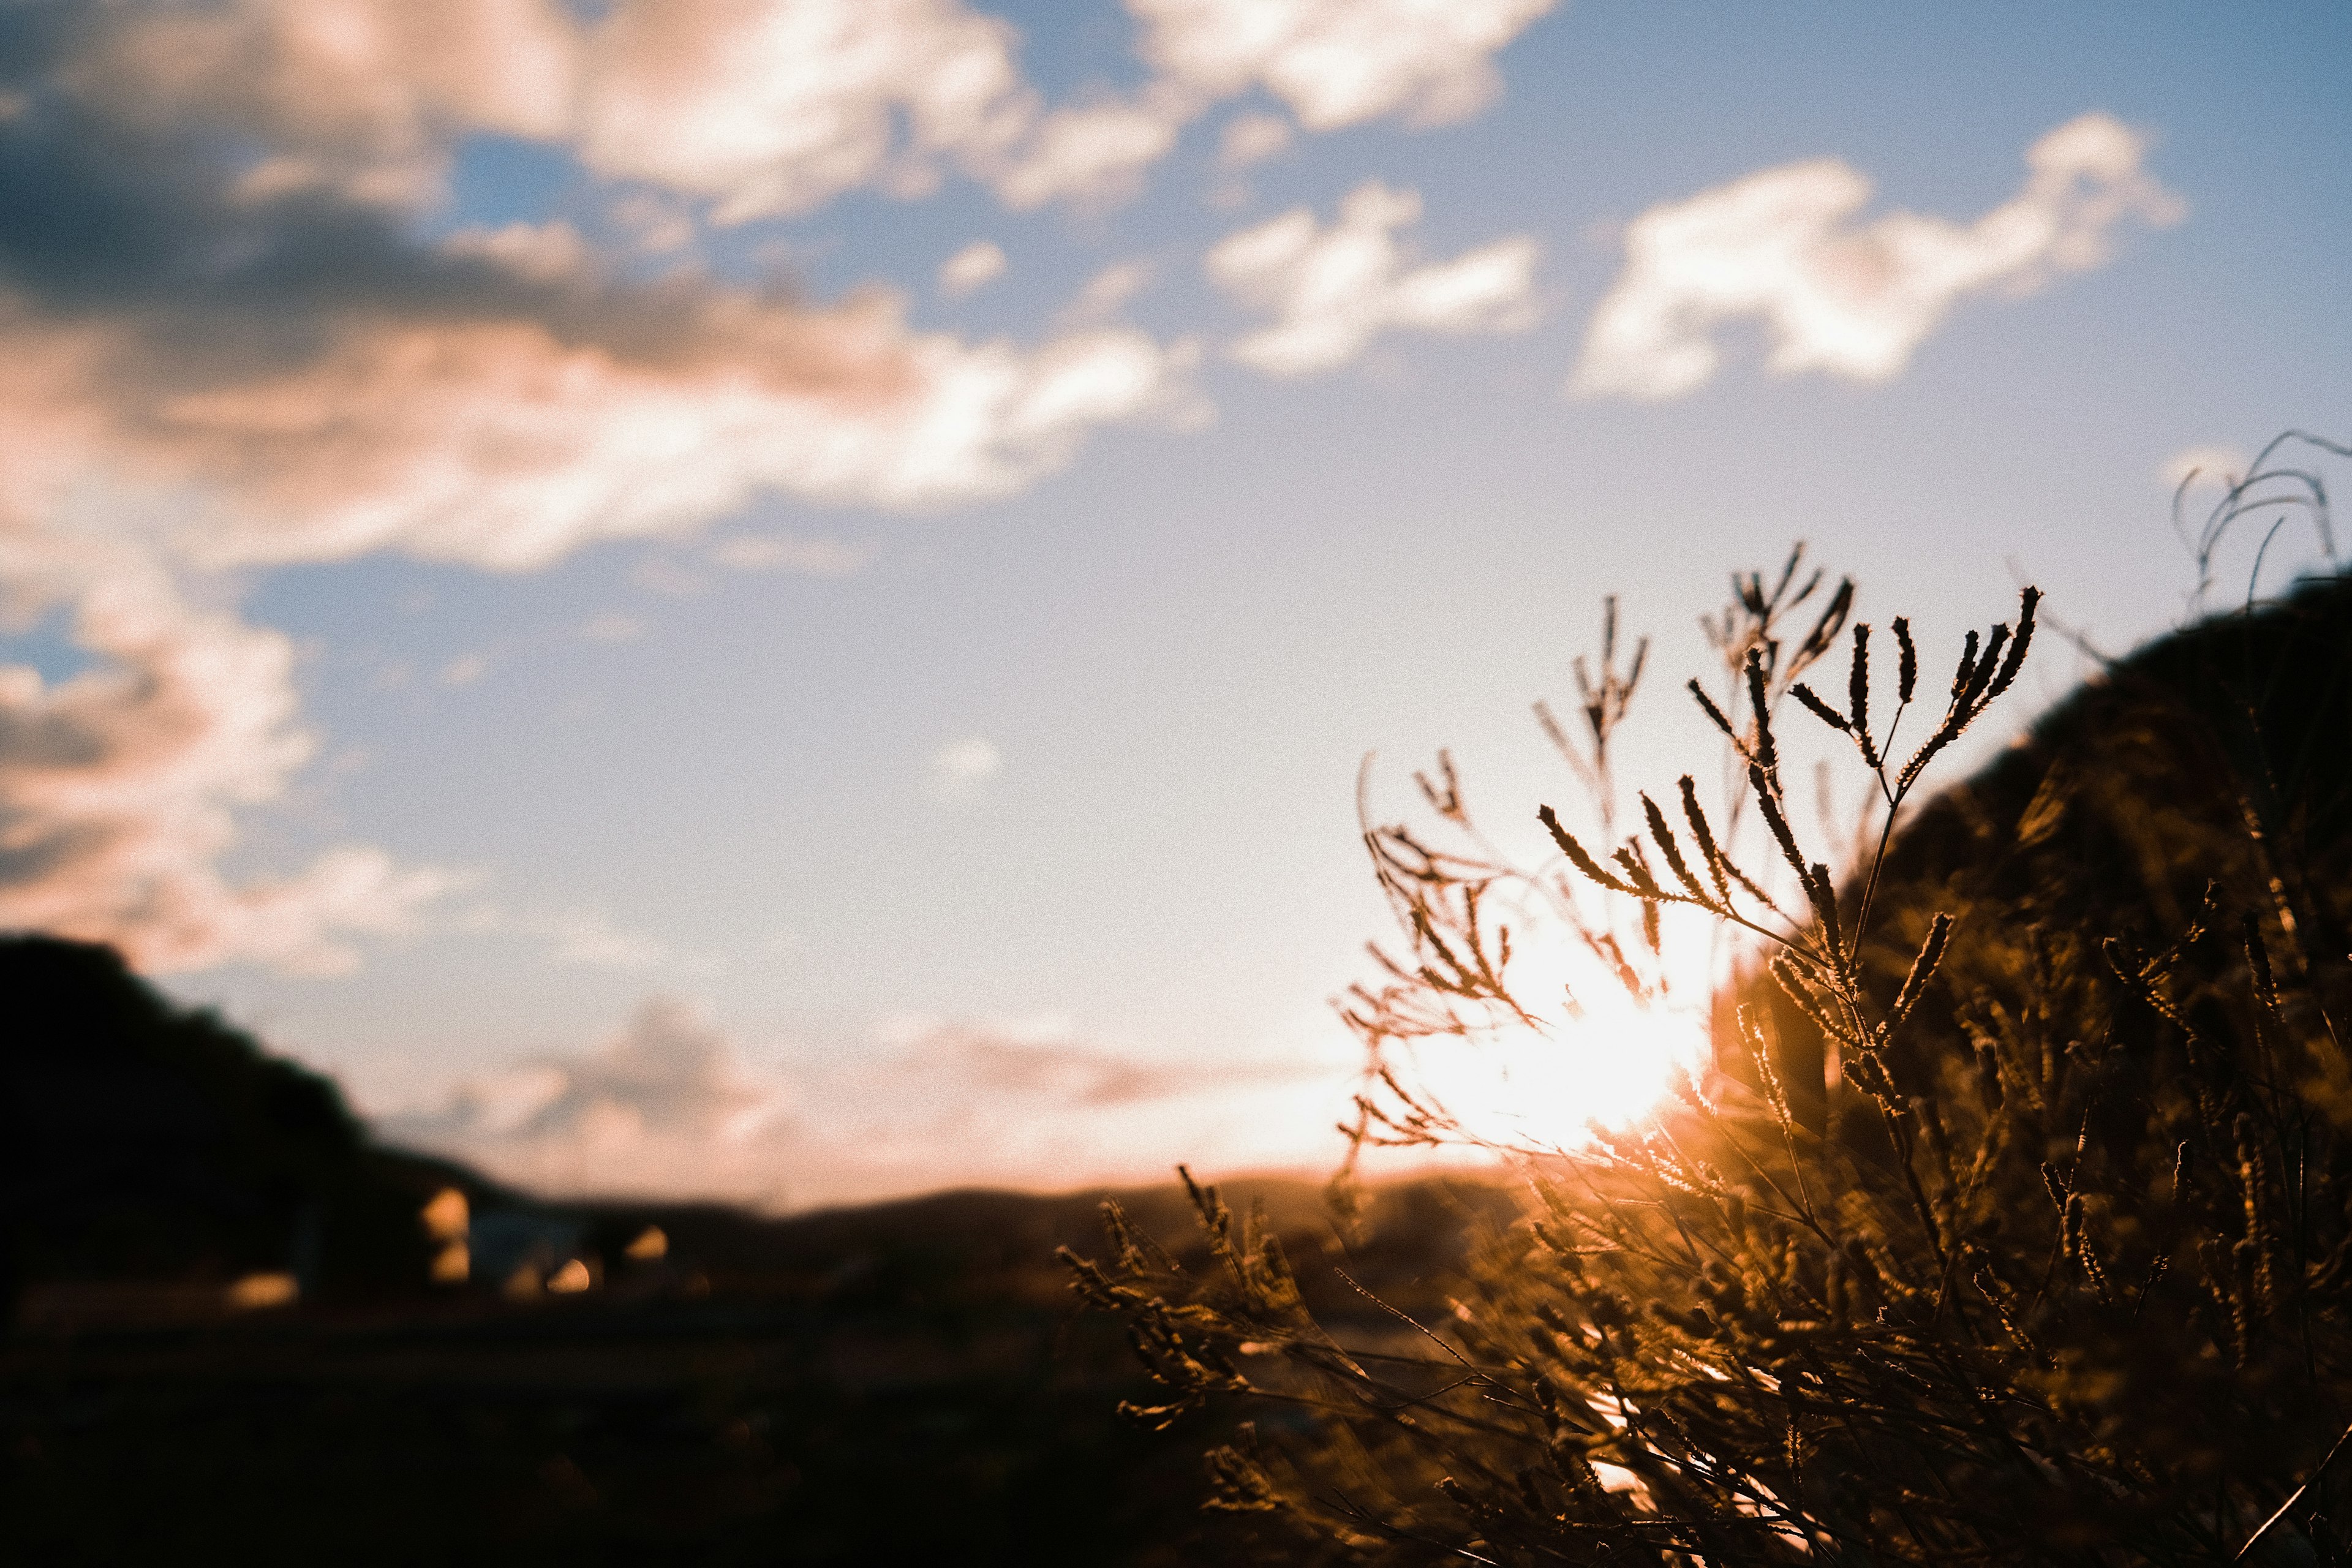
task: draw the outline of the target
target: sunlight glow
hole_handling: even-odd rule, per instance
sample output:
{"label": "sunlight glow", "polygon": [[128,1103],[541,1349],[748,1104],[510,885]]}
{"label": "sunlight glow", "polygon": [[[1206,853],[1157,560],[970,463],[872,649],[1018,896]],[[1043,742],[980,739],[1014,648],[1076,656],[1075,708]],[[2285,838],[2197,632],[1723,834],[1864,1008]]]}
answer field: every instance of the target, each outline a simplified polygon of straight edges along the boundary
{"label": "sunlight glow", "polygon": [[[1513,990],[1536,1020],[1535,1028],[1512,1020],[1469,1040],[1425,1041],[1412,1057],[1411,1081],[1450,1111],[1469,1136],[1523,1150],[1562,1152],[1590,1145],[1589,1122],[1616,1129],[1642,1119],[1669,1090],[1678,1070],[1697,1076],[1708,1062],[1707,985],[1698,983],[1674,986],[1675,1000],[1643,1004],[1557,942],[1546,942],[1514,956],[1510,973]],[[1578,1002],[1572,1010],[1564,1002],[1571,993]]]}

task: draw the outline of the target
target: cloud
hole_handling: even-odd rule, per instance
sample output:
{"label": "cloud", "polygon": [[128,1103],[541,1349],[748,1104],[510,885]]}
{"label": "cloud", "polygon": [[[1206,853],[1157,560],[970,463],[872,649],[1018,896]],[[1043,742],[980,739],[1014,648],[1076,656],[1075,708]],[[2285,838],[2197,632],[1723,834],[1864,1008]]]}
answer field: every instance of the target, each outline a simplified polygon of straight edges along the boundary
{"label": "cloud", "polygon": [[432,188],[456,137],[478,131],[548,139],[566,131],[578,83],[580,33],[557,0],[233,0],[218,5],[133,5],[84,9],[68,29],[58,86],[141,129],[249,137],[266,150],[247,174],[244,188],[256,195],[327,184],[369,201],[412,201]]}
{"label": "cloud", "polygon": [[1304,127],[1318,132],[1394,114],[1419,127],[1465,120],[1491,102],[1502,87],[1492,58],[1558,0],[1127,0],[1145,35],[1140,52],[1164,77],[1205,100],[1222,100],[1260,87],[1289,105]]}
{"label": "cloud", "polygon": [[648,969],[674,962],[677,956],[667,945],[652,938],[615,928],[601,911],[573,911],[539,923],[534,928],[551,941],[551,960],[560,964],[598,968]]}
{"label": "cloud", "polygon": [[2142,170],[2147,139],[2110,117],[2094,112],[2055,128],[2027,150],[2028,179],[2014,197],[1968,224],[1898,211],[1864,224],[1853,221],[1874,194],[1868,178],[1832,158],[1775,167],[1643,213],[1627,229],[1624,269],[1596,310],[1568,389],[1575,395],[1665,399],[1689,394],[1712,377],[1720,364],[1716,329],[1740,318],[1761,321],[1771,341],[1768,367],[1780,375],[1816,370],[1866,383],[1893,378],[1962,298],[1986,292],[2031,295],[2062,274],[2092,270],[2111,259],[2119,229],[2129,218],[2161,226],[2180,221],[2186,207]]}
{"label": "cloud", "polygon": [[[954,0],[622,0],[589,10],[546,0],[232,0],[200,7],[138,0],[79,14],[51,44],[65,58],[56,80],[81,101],[153,130],[191,129],[260,150],[244,174],[248,195],[325,188],[364,201],[415,205],[436,191],[461,139],[487,132],[566,147],[595,175],[688,198],[719,226],[808,213],[856,188],[920,196],[952,169],[989,184],[1012,207],[1118,199],[1174,146],[1181,127],[1219,101],[1263,88],[1318,132],[1395,115],[1418,127],[1458,121],[1482,109],[1500,89],[1493,58],[1557,0],[1129,0],[1150,79],[1130,98],[1102,97],[1051,109],[1021,72],[1013,27]],[[652,209],[615,217],[657,252],[691,233],[686,215]]]}
{"label": "cloud", "polygon": [[[391,552],[495,570],[531,570],[599,540],[686,533],[770,492],[895,509],[928,508],[1013,492],[1061,464],[1102,424],[1188,416],[1195,349],[1122,328],[1069,331],[1032,346],[911,331],[896,299],[867,292],[829,305],[687,271],[648,283],[613,271],[567,225],[517,226],[421,244],[403,218],[334,184],[267,181],[204,161],[202,138],[100,118],[47,98],[0,125],[0,418],[11,452],[0,474],[0,595],[19,623],[58,610],[98,668],[54,688],[16,669],[0,698],[0,921],[116,942],[151,970],[250,959],[308,969],[354,963],[353,936],[411,929],[447,877],[354,845],[298,875],[231,877],[237,814],[279,799],[314,746],[299,718],[287,642],[226,609],[234,570]],[[411,145],[407,125],[435,123],[458,88],[427,81],[383,126],[334,129],[339,157]],[[810,546],[774,563],[837,571],[842,554]],[[488,667],[460,658],[443,674],[462,683]],[[199,20],[246,16],[232,6],[185,14]],[[283,117],[334,110],[289,100]]]}
{"label": "cloud", "polygon": [[[1315,129],[1391,114],[1425,124],[1469,110],[1494,90],[1491,57],[1546,6],[1531,2],[1136,5],[1147,80],[1132,93],[1050,105],[1022,77],[1012,27],[956,0],[625,0],[589,8],[551,0],[128,0],[105,6],[18,7],[0,19],[0,418],[12,455],[0,478],[0,595],[19,618],[62,612],[95,668],[54,687],[11,670],[0,741],[0,918],[117,940],[152,968],[254,958],[305,968],[353,963],[355,936],[414,928],[451,877],[355,844],[293,875],[229,874],[240,815],[281,799],[310,752],[283,639],[227,607],[250,569],[389,552],[499,571],[535,570],[597,541],[687,535],[765,495],[889,509],[932,509],[1013,493],[1063,465],[1104,425],[1200,419],[1196,347],[1106,321],[1141,274],[1105,275],[1063,330],[1030,344],[914,330],[898,298],[877,289],[815,302],[780,284],[723,281],[687,261],[648,279],[642,258],[687,246],[700,227],[805,212],[856,188],[917,195],[958,172],[1014,205],[1107,199],[1131,186],[1220,98],[1265,89]],[[563,150],[580,162],[617,256],[564,222],[520,223],[426,239],[457,148],[487,133]],[[713,561],[826,573],[854,564],[835,546],[720,544]],[[1384,324],[1432,324],[1394,299]]]}
{"label": "cloud", "polygon": [[1151,285],[1155,272],[1150,263],[1140,260],[1130,260],[1108,266],[1090,279],[1057,318],[1065,329],[1098,325],[1115,318],[1130,301]]}
{"label": "cloud", "polygon": [[607,218],[638,250],[650,254],[664,255],[677,252],[694,244],[698,229],[691,213],[677,200],[644,191],[632,191],[616,199],[607,210]]}
{"label": "cloud", "polygon": [[16,511],[38,510],[23,490],[45,479],[53,490],[100,472],[170,488],[183,504],[184,552],[215,566],[330,560],[385,549],[499,569],[534,568],[595,539],[684,531],[769,491],[887,507],[920,507],[1009,493],[1066,461],[1092,427],[1171,412],[1193,352],[1127,329],[1068,333],[1032,347],[910,331],[895,299],[875,292],[817,307],[786,293],[686,276],[644,284],[607,274],[568,226],[517,226],[421,247],[383,214],[318,193],[246,200],[171,145],[121,142],[99,126],[0,125],[0,418],[54,438],[37,474],[15,478]]}
{"label": "cloud", "polygon": [[[1326,132],[1392,115],[1419,129],[1469,119],[1502,90],[1492,58],[1558,0],[1127,0],[1141,34],[1139,51],[1154,74],[1136,95],[1055,109],[974,163],[1008,205],[1026,209],[1061,199],[1097,205],[1130,195],[1147,169],[1171,152],[1183,127],[1215,104],[1259,88],[1282,100],[1309,131]],[[1225,132],[1224,157],[1229,169],[1273,153],[1288,142],[1287,126],[1274,117],[1255,114],[1240,118]]]}
{"label": "cloud", "polygon": [[248,180],[257,193],[320,185],[368,199],[414,201],[434,187],[459,138],[486,131],[570,146],[592,172],[707,201],[718,224],[807,212],[843,192],[873,184],[919,188],[945,156],[971,166],[1003,155],[1039,113],[1014,60],[1012,28],[950,0],[622,0],[586,18],[552,0],[231,0],[204,8],[149,4],[110,8],[80,28],[64,83],[87,101],[123,107],[153,125],[195,126],[253,140],[268,150]]}
{"label": "cloud", "polygon": [[[885,1025],[885,1043],[898,1048],[899,1071],[955,1082],[977,1099],[997,1101],[1022,1100],[1081,1109],[1123,1106],[1201,1093],[1211,1087],[1202,1072],[1182,1063],[1140,1061],[1078,1042],[1069,1023],[1055,1018],[992,1023],[901,1016]],[[1295,1069],[1240,1068],[1240,1080],[1267,1081],[1295,1076]],[[1228,1086],[1237,1080],[1220,1068],[1219,1083]]]}
{"label": "cloud", "polygon": [[796,539],[755,535],[737,535],[716,541],[709,549],[710,559],[719,565],[742,572],[781,571],[824,577],[846,576],[862,569],[872,557],[872,551],[837,541],[820,539]]}
{"label": "cloud", "polygon": [[997,776],[1003,769],[1003,757],[998,748],[988,740],[976,736],[960,740],[941,747],[929,760],[926,766],[926,790],[935,799],[949,800],[969,795]]}
{"label": "cloud", "polygon": [[480,653],[470,653],[452,659],[444,666],[438,676],[442,684],[452,687],[463,687],[478,683],[488,671],[490,665],[487,656]]}
{"label": "cloud", "polygon": [[1003,276],[1009,265],[1004,251],[992,241],[974,241],[951,256],[939,268],[938,283],[940,292],[951,298],[962,298]]}
{"label": "cloud", "polygon": [[[316,750],[315,738],[299,723],[290,642],[283,636],[189,604],[143,560],[13,535],[0,548],[0,574],[15,593],[64,596],[75,605],[74,638],[97,659],[91,668],[52,685],[27,666],[0,666],[0,928],[39,930],[120,946],[141,969],[158,973],[247,960],[303,973],[338,973],[358,962],[351,939],[413,931],[424,909],[463,879],[439,869],[398,868],[381,851],[359,845],[332,847],[296,875],[231,883],[217,864],[236,845],[236,807],[275,798]],[[88,573],[79,584],[54,580],[71,564]]]}
{"label": "cloud", "polygon": [[1280,154],[1290,147],[1294,139],[1290,122],[1282,116],[1245,111],[1234,117],[1225,126],[1220,137],[1219,167],[1228,171],[1240,171]]}
{"label": "cloud", "polygon": [[1202,107],[1189,93],[1153,82],[1131,101],[1111,99],[1053,110],[1028,132],[1016,155],[1003,163],[991,180],[1002,201],[1014,209],[1033,209],[1058,200],[1099,206],[1127,198],[1139,187],[1144,172],[1173,149],[1182,127]]}
{"label": "cloud", "polygon": [[791,1097],[781,1080],[748,1068],[734,1043],[691,1004],[669,995],[648,999],[625,1026],[596,1049],[576,1055],[545,1056],[459,1082],[441,1104],[378,1117],[378,1132],[394,1140],[479,1160],[508,1175],[600,1191],[725,1190],[773,1154],[756,1140],[790,1109]]}
{"label": "cloud", "polygon": [[1381,331],[1404,329],[1455,333],[1521,331],[1537,320],[1532,277],[1538,247],[1526,237],[1501,239],[1446,261],[1414,265],[1396,232],[1420,218],[1420,196],[1370,182],[1344,199],[1337,221],[1326,228],[1304,206],[1223,239],[1204,258],[1210,278],[1234,298],[1276,315],[1275,322],[1241,337],[1230,349],[1232,356],[1272,375],[1296,376],[1328,371],[1356,359]]}
{"label": "cloud", "polygon": [[751,1066],[741,1045],[686,1001],[656,995],[616,1034],[584,1052],[545,1054],[462,1080],[436,1102],[374,1117],[379,1136],[477,1162],[498,1175],[557,1191],[656,1192],[809,1205],[931,1190],[952,1181],[1044,1187],[1164,1178],[1169,1163],[1190,1155],[1241,1168],[1324,1158],[1329,1150],[1301,1151],[1297,1129],[1325,1126],[1343,1106],[1353,1064],[1286,1058],[1209,1063],[1118,1051],[1083,1038],[1066,1020],[891,1017],[877,1031],[881,1050],[814,1061],[790,1077]]}

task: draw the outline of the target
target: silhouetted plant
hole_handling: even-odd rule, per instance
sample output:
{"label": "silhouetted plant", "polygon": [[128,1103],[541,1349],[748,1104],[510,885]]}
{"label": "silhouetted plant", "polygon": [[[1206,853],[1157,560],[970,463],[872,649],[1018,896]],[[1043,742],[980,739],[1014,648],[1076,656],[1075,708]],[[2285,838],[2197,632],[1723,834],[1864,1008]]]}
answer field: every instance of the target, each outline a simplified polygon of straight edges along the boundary
{"label": "silhouetted plant", "polygon": [[[1665,800],[1641,794],[1641,832],[1589,846],[1543,806],[1558,863],[1517,869],[1476,832],[1449,759],[1422,790],[1459,849],[1405,827],[1368,828],[1365,839],[1404,937],[1344,1006],[1370,1058],[1358,1143],[1471,1142],[1510,1154],[1529,1194],[1524,1222],[1486,1235],[1444,1318],[1339,1336],[1317,1321],[1271,1231],[1193,1187],[1212,1265],[1192,1274],[1109,1212],[1110,1256],[1071,1262],[1082,1294],[1120,1316],[1165,1398],[1134,1415],[1161,1424],[1211,1406],[1312,1413],[1213,1451],[1212,1505],[1288,1522],[1299,1560],[1753,1564],[2352,1563],[2352,1465],[2339,1458],[2352,1404],[2352,1066],[2343,1033],[2352,995],[2352,580],[2321,580],[2278,606],[2210,622],[2113,666],[1965,786],[1919,801],[1926,773],[2015,682],[2031,649],[2039,595],[2025,589],[2016,621],[1966,637],[1948,683],[1928,689],[1909,625],[1847,626],[1854,595],[1844,583],[1790,636],[1781,622],[1820,585],[1795,557],[1780,575],[1736,578],[1732,612],[1708,627],[1738,685],[1689,689],[1735,760],[1730,799],[1710,814],[1690,775]],[[1397,1061],[1419,1041],[1538,1035],[1538,1005],[1513,990],[1513,924],[1493,911],[1535,900],[1567,921],[1632,996],[1654,1004],[1664,985],[1660,912],[1684,907],[1744,936],[1753,959],[1721,992],[1713,1063],[1677,1077],[1655,1114],[1559,1154],[1497,1139],[1451,1110]],[[1853,750],[1879,802],[1875,843],[1842,883],[1797,826],[1786,777],[1789,701]],[[1580,668],[1581,731],[1542,718],[1611,822],[1608,744],[1644,662],[1617,673],[1612,605],[1596,680]],[[1844,645],[1846,685],[1835,700],[1803,677]],[[1937,713],[1915,744],[1895,744],[1911,707]]]}

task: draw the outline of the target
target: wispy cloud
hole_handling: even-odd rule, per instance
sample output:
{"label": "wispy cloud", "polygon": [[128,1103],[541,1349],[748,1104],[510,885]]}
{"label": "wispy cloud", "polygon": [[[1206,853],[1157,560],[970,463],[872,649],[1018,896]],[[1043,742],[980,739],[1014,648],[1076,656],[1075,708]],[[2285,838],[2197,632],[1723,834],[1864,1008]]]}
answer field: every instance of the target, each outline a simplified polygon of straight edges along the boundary
{"label": "wispy cloud", "polygon": [[2104,266],[2128,219],[2165,226],[2185,216],[2185,205],[2143,170],[2147,139],[2107,115],[2093,113],[2057,127],[2027,150],[2028,178],[2017,195],[1969,224],[1901,212],[1855,223],[1874,191],[1868,178],[1832,158],[1777,167],[1645,212],[1627,228],[1624,269],[1593,316],[1569,390],[1576,395],[1664,400],[1699,388],[1720,368],[1717,330],[1733,320],[1759,320],[1771,340],[1768,365],[1776,374],[1823,372],[1866,383],[1892,379],[1963,297],[1996,291],[2012,298],[2036,292],[2058,276]]}
{"label": "wispy cloud", "polygon": [[1139,259],[1130,259],[1106,267],[1092,276],[1057,318],[1066,329],[1100,325],[1117,317],[1131,300],[1147,289],[1154,279],[1152,264]]}
{"label": "wispy cloud", "polygon": [[401,868],[378,849],[354,845],[333,848],[295,875],[231,882],[217,863],[237,843],[235,807],[276,797],[315,752],[316,739],[299,721],[291,643],[283,636],[192,605],[142,555],[77,542],[20,537],[11,546],[8,586],[18,594],[75,604],[74,637],[99,660],[91,668],[53,684],[27,666],[0,666],[0,927],[41,930],[118,945],[148,972],[184,970],[243,959],[304,972],[338,972],[358,962],[352,938],[397,934],[415,929],[424,909],[464,879],[442,868]]}
{"label": "wispy cloud", "polygon": [[1524,236],[1498,240],[1441,262],[1417,263],[1398,233],[1421,217],[1420,195],[1371,182],[1356,188],[1342,203],[1337,219],[1327,227],[1304,206],[1226,237],[1209,252],[1204,263],[1211,278],[1234,298],[1275,315],[1273,323],[1243,336],[1229,350],[1233,357],[1273,375],[1297,376],[1336,369],[1360,356],[1381,332],[1399,329],[1452,333],[1509,332],[1531,327],[1538,316],[1532,279],[1538,247]]}
{"label": "wispy cloud", "polygon": [[1201,1063],[1117,1050],[1084,1038],[1066,1020],[892,1016],[877,1030],[878,1053],[787,1076],[752,1064],[753,1054],[688,1001],[657,994],[613,1036],[585,1051],[541,1055],[462,1080],[436,1102],[376,1117],[381,1135],[479,1162],[493,1172],[557,1190],[669,1192],[807,1204],[972,1180],[1048,1186],[1156,1178],[1186,1152],[1257,1165],[1299,1158],[1296,1132],[1344,1103],[1345,1065],[1293,1058]]}
{"label": "wispy cloud", "polygon": [[1307,130],[1327,131],[1394,115],[1421,127],[1466,119],[1489,104],[1502,89],[1493,58],[1558,0],[1128,0],[1144,32],[1142,53],[1164,76],[1202,100],[1220,100],[1259,87],[1287,105]]}
{"label": "wispy cloud", "polygon": [[845,576],[859,571],[873,558],[871,550],[835,540],[739,534],[714,541],[708,552],[714,563],[728,569],[743,572],[787,572],[822,577]]}
{"label": "wispy cloud", "polygon": [[442,684],[451,687],[465,687],[478,683],[489,670],[490,661],[486,655],[477,652],[460,656],[450,660],[441,668],[439,679]]}
{"label": "wispy cloud", "polygon": [[935,799],[950,800],[970,796],[997,776],[1003,769],[1003,757],[995,744],[983,737],[964,738],[939,748],[926,763],[926,790]]}
{"label": "wispy cloud", "polygon": [[1002,277],[1008,268],[1008,258],[1000,246],[983,239],[963,247],[941,264],[937,276],[940,291],[950,298],[962,298]]}
{"label": "wispy cloud", "polygon": [[624,1027],[599,1047],[575,1055],[543,1056],[463,1080],[438,1104],[378,1117],[378,1131],[393,1139],[478,1159],[508,1174],[603,1190],[696,1190],[723,1192],[740,1184],[774,1154],[756,1141],[791,1110],[791,1093],[781,1079],[749,1068],[738,1046],[692,1004],[673,995],[649,998]]}
{"label": "wispy cloud", "polygon": [[1227,122],[1219,139],[1219,166],[1228,171],[1242,171],[1280,154],[1290,147],[1294,139],[1291,123],[1281,116],[1255,112],[1238,114]]}
{"label": "wispy cloud", "polygon": [[534,927],[551,941],[551,957],[558,963],[588,967],[645,970],[674,963],[676,956],[667,945],[644,934],[619,930],[600,911],[580,910],[534,923]]}

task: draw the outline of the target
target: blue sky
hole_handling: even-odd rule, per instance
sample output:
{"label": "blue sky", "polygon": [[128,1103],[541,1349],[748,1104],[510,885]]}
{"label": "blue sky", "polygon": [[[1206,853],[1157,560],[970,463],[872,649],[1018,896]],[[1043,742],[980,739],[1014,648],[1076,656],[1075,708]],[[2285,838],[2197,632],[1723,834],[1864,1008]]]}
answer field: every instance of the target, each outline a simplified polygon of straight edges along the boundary
{"label": "blue sky", "polygon": [[[1698,740],[1673,699],[1729,569],[1775,562],[1794,538],[1935,639],[2003,615],[2030,578],[2060,620],[2116,651],[2178,621],[2193,573],[2168,529],[2165,466],[2189,450],[2250,455],[2284,428],[2352,436],[2346,13],[2333,6],[1805,7],[1209,0],[1048,6],[622,4],[590,16],[510,0],[436,21],[431,7],[15,5],[0,37],[0,132],[16,195],[0,201],[0,421],[21,457],[0,501],[16,664],[0,700],[0,921],[121,942],[148,970],[339,1075],[386,1128],[548,1184],[712,1190],[793,1205],[980,1180],[1064,1185],[1203,1163],[1323,1163],[1354,1058],[1327,1007],[1386,918],[1355,839],[1354,780],[1368,751],[1382,812],[1407,810],[1409,770],[1450,745],[1497,821],[1567,796],[1526,706],[1565,697],[1609,593],[1657,660],[1623,770],[1669,779]],[[1011,75],[919,159],[950,47]],[[1371,273],[1314,293],[1313,261],[1346,223]],[[2083,668],[2049,638],[2012,724]],[[126,226],[119,186],[186,216],[157,237]],[[941,265],[984,241],[1003,268],[958,292]],[[2084,124],[2062,173],[2034,184],[2028,151]],[[1696,385],[1659,380],[1693,337],[1720,353]],[[898,140],[806,143],[827,112]],[[2272,587],[2319,554],[2294,532],[2269,558]],[[1265,157],[1221,154],[1246,118]]]}

